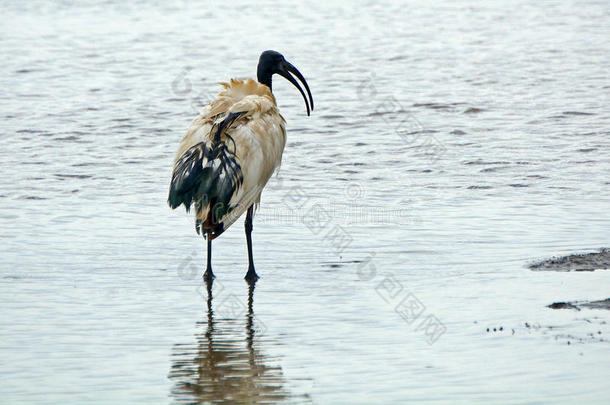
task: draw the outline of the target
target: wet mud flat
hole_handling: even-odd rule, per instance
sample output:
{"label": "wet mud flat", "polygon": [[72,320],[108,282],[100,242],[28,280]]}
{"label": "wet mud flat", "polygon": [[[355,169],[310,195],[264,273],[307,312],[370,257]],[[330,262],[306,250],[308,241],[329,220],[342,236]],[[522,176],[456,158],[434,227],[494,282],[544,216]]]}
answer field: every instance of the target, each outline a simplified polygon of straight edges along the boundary
{"label": "wet mud flat", "polygon": [[562,302],[556,302],[547,306],[550,308],[553,309],[571,309],[579,311],[584,308],[593,309],[603,309],[610,310],[610,298],[605,298],[607,299],[592,301],[584,301]]}
{"label": "wet mud flat", "polygon": [[[588,316],[572,319],[571,324],[580,324],[579,328],[582,334],[565,333],[566,325],[541,325],[537,323],[525,322],[522,329],[530,333],[538,333],[542,335],[552,336],[555,341],[563,341],[567,344],[608,342],[604,337],[601,329],[606,325],[606,321],[591,312],[585,312]],[[610,270],[610,248],[601,248],[598,252],[572,254],[563,256],[554,256],[548,259],[530,263],[526,266],[533,271],[582,272],[592,272],[596,270]],[[610,310],[610,298],[601,299],[566,301],[557,301],[547,305],[547,308],[558,310],[572,310],[578,312],[585,310]],[[494,333],[502,329],[494,329],[486,331]],[[520,328],[513,328],[511,333],[515,335],[515,329],[519,330]]]}
{"label": "wet mud flat", "polygon": [[599,252],[576,254],[554,257],[541,261],[529,264],[528,268],[535,271],[561,271],[565,272],[572,271],[585,271],[606,270],[610,269],[610,249],[606,248],[602,248]]}
{"label": "wet mud flat", "polygon": [[[586,271],[605,270],[610,269],[610,249],[606,248],[602,248],[599,252],[567,255],[568,256],[555,257],[528,265],[531,270],[540,271],[560,271],[564,272],[571,271]],[[564,302],[555,302],[546,307],[553,309],[573,309],[579,311],[584,308],[593,309],[610,309],[610,298],[599,300]]]}

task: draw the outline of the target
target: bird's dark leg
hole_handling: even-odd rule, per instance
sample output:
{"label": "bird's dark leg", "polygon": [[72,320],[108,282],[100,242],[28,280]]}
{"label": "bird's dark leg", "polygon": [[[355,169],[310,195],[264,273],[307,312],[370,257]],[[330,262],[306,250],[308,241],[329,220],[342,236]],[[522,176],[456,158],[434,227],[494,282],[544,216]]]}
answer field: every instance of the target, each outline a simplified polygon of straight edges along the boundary
{"label": "bird's dark leg", "polygon": [[253,217],[254,205],[252,205],[248,208],[245,223],[245,230],[247,242],[248,252],[249,265],[245,280],[250,283],[253,283],[257,281],[259,277],[256,273],[253,261],[251,232],[253,228],[252,221]]}
{"label": "bird's dark leg", "polygon": [[213,281],[214,275],[212,271],[211,261],[212,251],[212,244],[211,233],[207,233],[207,263],[206,270],[203,277],[204,279],[207,283],[211,283]]}

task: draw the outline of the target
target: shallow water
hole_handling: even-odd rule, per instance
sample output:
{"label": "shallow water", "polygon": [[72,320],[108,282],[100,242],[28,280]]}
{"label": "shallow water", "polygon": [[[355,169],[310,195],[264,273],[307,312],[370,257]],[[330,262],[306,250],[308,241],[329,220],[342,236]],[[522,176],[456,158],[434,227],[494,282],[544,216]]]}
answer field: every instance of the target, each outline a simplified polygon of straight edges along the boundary
{"label": "shallow water", "polygon": [[[64,2],[52,6],[44,2],[2,3],[0,99],[1,123],[0,235],[1,375],[0,398],[7,403],[240,403],[381,403],[428,402],[602,403],[608,400],[610,314],[604,310],[553,310],[546,306],[555,302],[592,301],[608,298],[610,272],[532,272],[526,265],[550,256],[594,251],[609,244],[610,135],[608,25],[610,9],[606,1],[569,2],[423,3],[322,2],[282,5],[171,2],[133,5],[112,1]],[[201,279],[205,257],[203,240],[195,234],[192,217],[166,207],[171,162],[177,143],[199,108],[218,92],[217,81],[253,75],[260,51],[278,49],[306,75],[317,107],[309,118],[298,92],[288,83],[277,78],[273,89],[288,124],[288,142],[280,174],[269,182],[254,223],[254,254],[260,276],[249,307],[249,290],[242,278],[248,265],[242,227],[238,223],[214,243],[215,281],[210,312]]]}

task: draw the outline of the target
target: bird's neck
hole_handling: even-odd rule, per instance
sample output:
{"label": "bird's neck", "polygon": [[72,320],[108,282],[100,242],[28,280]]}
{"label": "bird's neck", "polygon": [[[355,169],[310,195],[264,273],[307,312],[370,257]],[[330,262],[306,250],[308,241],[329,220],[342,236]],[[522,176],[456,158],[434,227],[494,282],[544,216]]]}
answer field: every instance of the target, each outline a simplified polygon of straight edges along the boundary
{"label": "bird's neck", "polygon": [[257,79],[259,83],[266,85],[271,91],[272,89],[272,74],[269,70],[263,69],[258,69],[257,75]]}

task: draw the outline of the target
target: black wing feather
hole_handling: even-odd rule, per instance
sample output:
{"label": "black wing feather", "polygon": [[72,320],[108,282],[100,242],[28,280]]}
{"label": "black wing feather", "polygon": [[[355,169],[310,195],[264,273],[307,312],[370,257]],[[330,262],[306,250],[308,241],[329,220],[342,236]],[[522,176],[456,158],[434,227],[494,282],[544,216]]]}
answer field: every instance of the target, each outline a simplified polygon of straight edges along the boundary
{"label": "black wing feather", "polygon": [[[208,205],[212,207],[213,220],[219,219],[234,208],[229,206],[230,199],[239,188],[243,181],[243,177],[240,164],[235,153],[235,142],[225,131],[245,112],[227,114],[223,120],[212,128],[212,132],[216,131],[213,141],[209,143],[202,142],[193,146],[184,152],[175,165],[169,192],[168,203],[173,210],[183,204],[188,212],[193,202],[198,212]],[[233,141],[233,151],[229,150],[227,143],[221,141],[222,133]]]}

